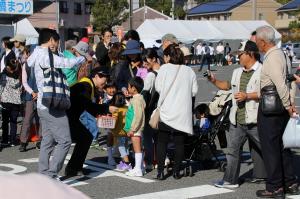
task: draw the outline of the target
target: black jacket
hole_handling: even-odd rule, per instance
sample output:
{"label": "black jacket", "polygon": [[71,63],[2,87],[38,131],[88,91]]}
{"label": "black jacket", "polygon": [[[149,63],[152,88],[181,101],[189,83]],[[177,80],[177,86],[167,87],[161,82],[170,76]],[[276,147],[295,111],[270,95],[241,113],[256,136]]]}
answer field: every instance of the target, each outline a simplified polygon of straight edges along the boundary
{"label": "black jacket", "polygon": [[96,116],[99,114],[106,114],[109,112],[108,105],[98,104],[94,103],[91,99],[92,89],[93,89],[89,83],[85,82],[80,82],[70,87],[70,94],[71,106],[69,110],[67,112],[68,117],[70,122],[79,122],[79,118],[81,114],[85,111],[86,111],[91,114],[91,115]]}
{"label": "black jacket", "polygon": [[[121,60],[120,62],[112,66],[111,71],[111,80],[115,82],[117,86],[117,90],[121,90],[124,86],[126,88],[128,87],[128,83],[129,81],[132,77],[129,67],[129,62],[126,60]],[[133,70],[134,77],[136,75],[137,71],[137,70],[135,67]]]}
{"label": "black jacket", "polygon": [[110,60],[108,56],[108,50],[105,46],[103,42],[101,42],[97,45],[96,50],[96,56],[98,63],[99,61],[100,66],[110,66]]}
{"label": "black jacket", "polygon": [[5,52],[2,53],[0,61],[2,61],[3,56],[4,57],[4,61],[5,65],[6,66],[9,61],[13,59],[16,59],[16,56],[14,51],[12,49],[7,56],[5,56]]}

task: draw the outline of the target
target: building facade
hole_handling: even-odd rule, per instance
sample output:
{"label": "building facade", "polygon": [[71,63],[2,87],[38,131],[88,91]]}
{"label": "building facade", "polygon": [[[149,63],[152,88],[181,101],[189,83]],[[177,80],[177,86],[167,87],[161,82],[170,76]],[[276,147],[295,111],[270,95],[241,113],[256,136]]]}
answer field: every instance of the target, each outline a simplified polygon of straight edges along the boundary
{"label": "building facade", "polygon": [[248,0],[220,0],[217,1],[206,3],[201,4],[193,8],[188,11],[187,18],[191,20],[265,20],[270,24],[274,26],[277,18],[276,10],[282,6],[282,5],[278,3],[274,0],[254,0],[256,1]]}
{"label": "building facade", "polygon": [[277,11],[277,18],[275,22],[275,28],[281,30],[283,30],[288,29],[290,22],[295,21],[296,21],[300,22],[300,0],[294,0],[284,5],[275,11]]}
{"label": "building facade", "polygon": [[90,24],[90,20],[91,8],[93,4],[93,1],[81,0],[59,0],[55,1],[49,1],[49,5],[45,7],[39,11],[34,13],[33,15],[28,18],[35,28],[39,29],[44,28],[51,28],[59,30],[59,34],[61,35],[63,42],[64,40],[73,39],[75,36],[80,37],[85,34],[86,28]]}

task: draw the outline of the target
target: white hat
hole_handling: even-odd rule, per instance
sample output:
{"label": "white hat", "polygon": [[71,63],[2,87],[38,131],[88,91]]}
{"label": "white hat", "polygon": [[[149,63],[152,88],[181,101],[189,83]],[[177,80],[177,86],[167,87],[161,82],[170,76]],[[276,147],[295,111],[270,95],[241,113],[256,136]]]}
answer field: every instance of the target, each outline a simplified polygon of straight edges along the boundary
{"label": "white hat", "polygon": [[183,46],[179,49],[182,51],[184,55],[184,56],[188,56],[192,54],[189,49],[185,46]]}
{"label": "white hat", "polygon": [[14,35],[16,36],[9,40],[12,42],[18,41],[21,42],[25,42],[26,39],[24,35],[16,34],[18,35]]}

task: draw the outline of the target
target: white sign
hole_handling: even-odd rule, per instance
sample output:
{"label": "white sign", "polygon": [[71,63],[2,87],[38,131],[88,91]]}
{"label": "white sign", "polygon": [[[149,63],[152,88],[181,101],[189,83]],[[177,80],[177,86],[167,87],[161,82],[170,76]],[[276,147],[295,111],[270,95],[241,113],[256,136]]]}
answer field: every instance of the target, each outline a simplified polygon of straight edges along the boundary
{"label": "white sign", "polygon": [[33,13],[33,0],[0,0],[0,14],[4,14],[21,15],[32,15]]}

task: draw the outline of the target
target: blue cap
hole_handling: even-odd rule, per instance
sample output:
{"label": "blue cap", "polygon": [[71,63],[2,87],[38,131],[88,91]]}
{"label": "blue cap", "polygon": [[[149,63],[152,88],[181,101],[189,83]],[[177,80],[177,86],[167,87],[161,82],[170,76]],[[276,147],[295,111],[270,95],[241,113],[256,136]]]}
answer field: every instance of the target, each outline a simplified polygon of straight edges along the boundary
{"label": "blue cap", "polygon": [[140,54],[142,53],[140,49],[140,43],[138,41],[134,40],[129,40],[126,44],[126,48],[122,54],[123,55],[127,55]]}

